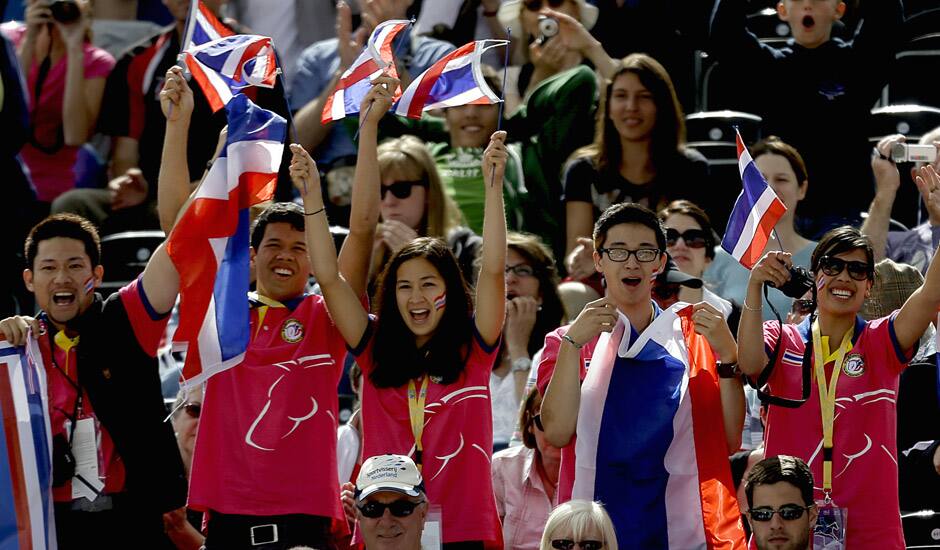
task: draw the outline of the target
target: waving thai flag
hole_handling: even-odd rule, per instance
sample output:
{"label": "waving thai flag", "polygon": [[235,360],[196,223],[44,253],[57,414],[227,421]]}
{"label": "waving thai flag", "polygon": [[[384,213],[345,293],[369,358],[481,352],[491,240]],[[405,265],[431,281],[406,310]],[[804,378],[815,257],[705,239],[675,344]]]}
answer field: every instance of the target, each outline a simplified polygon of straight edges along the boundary
{"label": "waving thai flag", "polygon": [[721,246],[743,265],[749,269],[759,260],[776,223],[786,211],[786,207],[776,195],[756,166],[743,143],[740,133],[736,136],[739,166],[743,188],[736,201],[728,222]]}
{"label": "waving thai flag", "polygon": [[393,108],[395,114],[412,118],[420,118],[423,111],[469,104],[494,104],[502,101],[488,86],[483,77],[481,67],[481,55],[491,48],[509,45],[507,40],[481,40],[466,44],[441,59],[429,68],[411,83]]}
{"label": "waving thai flag", "polygon": [[220,38],[194,47],[185,53],[185,62],[191,73],[202,89],[213,110],[217,111],[226,105],[233,95],[250,86],[274,87],[278,72],[275,51],[270,38],[256,35],[235,35]]}
{"label": "waving thai flag", "polygon": [[286,122],[281,116],[256,106],[244,95],[238,94],[227,104],[228,132],[226,144],[199,188],[189,207],[177,223],[167,241],[167,251],[180,275],[180,322],[174,337],[175,342],[184,344],[188,352],[182,375],[187,386],[199,384],[212,375],[242,362],[249,340],[249,307],[247,296],[249,285],[249,207],[272,198],[286,135]]}
{"label": "waving thai flag", "polygon": [[613,521],[621,546],[630,548],[711,549],[743,549],[745,544],[728,460],[715,359],[705,339],[694,332],[691,320],[691,305],[680,303],[660,313],[632,342],[630,322],[622,313],[611,334],[601,334],[582,387],[576,434],[572,494],[559,494],[560,502],[570,498],[602,501]]}
{"label": "waving thai flag", "polygon": [[193,0],[191,4],[185,27],[183,40],[181,42],[181,53],[192,51],[194,47],[216,40],[223,37],[235,35],[236,33],[221,22],[201,0]]}
{"label": "waving thai flag", "polygon": [[31,337],[25,347],[13,347],[0,337],[0,549],[57,549],[52,493],[51,432],[48,413],[47,383],[41,355],[37,341]]}
{"label": "waving thai flag", "polygon": [[[371,80],[381,75],[384,70],[391,76],[397,78],[397,72],[395,68],[392,42],[399,33],[412,23],[407,20],[390,20],[378,25],[373,31],[368,39],[364,50],[355,61],[343,74],[333,94],[328,97],[322,111],[321,120],[324,124],[341,119],[348,115],[358,114],[360,103],[372,87]],[[395,90],[394,98],[400,96],[400,90]]]}

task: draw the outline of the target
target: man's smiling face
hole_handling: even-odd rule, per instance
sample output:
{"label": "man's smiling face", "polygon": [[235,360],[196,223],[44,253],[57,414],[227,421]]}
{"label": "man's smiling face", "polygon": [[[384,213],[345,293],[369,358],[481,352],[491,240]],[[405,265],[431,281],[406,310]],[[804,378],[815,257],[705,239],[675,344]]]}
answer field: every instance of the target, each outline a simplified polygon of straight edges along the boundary
{"label": "man's smiling face", "polygon": [[[384,510],[382,516],[375,518],[366,518],[360,511],[358,518],[366,548],[370,550],[419,550],[421,546],[421,536],[427,511],[427,503],[422,503],[409,515],[402,517],[394,516],[389,509]],[[373,502],[388,504],[402,500],[416,502],[422,502],[421,497],[410,497],[400,493],[389,491],[381,491],[368,496],[362,504]]]}

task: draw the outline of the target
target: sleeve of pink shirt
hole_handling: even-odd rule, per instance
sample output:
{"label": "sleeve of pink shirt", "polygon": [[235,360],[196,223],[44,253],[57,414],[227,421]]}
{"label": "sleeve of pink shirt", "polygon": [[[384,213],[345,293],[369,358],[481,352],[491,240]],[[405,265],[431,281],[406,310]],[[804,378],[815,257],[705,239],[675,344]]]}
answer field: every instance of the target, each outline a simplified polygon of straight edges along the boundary
{"label": "sleeve of pink shirt", "polygon": [[916,346],[909,350],[903,350],[897,339],[894,326],[897,310],[888,316],[871,321],[868,325],[868,331],[873,340],[874,348],[883,351],[883,364],[893,373],[900,373],[907,365],[913,357],[916,350]]}
{"label": "sleeve of pink shirt", "polygon": [[151,356],[155,356],[170,317],[170,312],[159,314],[153,308],[146,295],[139,277],[119,290],[119,294],[139,344],[141,348]]}
{"label": "sleeve of pink shirt", "polygon": [[561,328],[554,330],[546,335],[540,361],[537,367],[537,378],[536,385],[540,394],[544,396],[546,390],[554,371],[561,342]]}
{"label": "sleeve of pink shirt", "polygon": [[89,43],[85,43],[84,48],[85,59],[84,64],[84,75],[86,79],[106,77],[113,68],[116,62],[112,55],[105,50],[95,47]]}
{"label": "sleeve of pink shirt", "polygon": [[763,321],[763,336],[765,348],[765,352],[770,355],[780,335],[780,324],[776,321]]}

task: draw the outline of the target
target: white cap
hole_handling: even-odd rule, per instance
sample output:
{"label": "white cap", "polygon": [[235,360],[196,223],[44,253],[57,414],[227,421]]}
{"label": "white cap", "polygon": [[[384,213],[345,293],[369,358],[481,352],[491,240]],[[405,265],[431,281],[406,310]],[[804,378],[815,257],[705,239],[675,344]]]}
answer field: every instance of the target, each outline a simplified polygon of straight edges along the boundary
{"label": "white cap", "polygon": [[[498,9],[497,16],[501,26],[511,28],[511,39],[518,40],[522,39],[521,14],[521,10],[525,9],[523,0],[504,0]],[[597,22],[599,11],[597,7],[588,3],[584,0],[574,0],[579,8],[580,22],[587,30],[591,30]]]}
{"label": "white cap", "polygon": [[363,463],[356,481],[356,499],[360,502],[370,495],[382,491],[392,491],[414,497],[421,496],[424,492],[423,479],[414,462],[410,457],[389,454],[370,457]]}

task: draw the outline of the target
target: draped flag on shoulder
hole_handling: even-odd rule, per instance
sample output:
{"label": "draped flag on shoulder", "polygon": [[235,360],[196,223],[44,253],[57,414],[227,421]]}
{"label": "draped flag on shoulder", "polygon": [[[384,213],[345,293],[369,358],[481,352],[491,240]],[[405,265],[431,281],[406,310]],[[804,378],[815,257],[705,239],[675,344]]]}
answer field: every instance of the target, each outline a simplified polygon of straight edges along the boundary
{"label": "draped flag on shoulder", "polygon": [[191,51],[195,47],[224,37],[236,35],[234,31],[221,22],[201,0],[194,0],[190,6],[190,12],[187,18],[183,39],[181,43],[181,53]]}
{"label": "draped flag on shoulder", "polygon": [[167,241],[167,252],[180,274],[180,321],[173,340],[188,349],[182,376],[187,386],[197,385],[213,374],[239,364],[243,359],[249,340],[249,307],[247,296],[249,285],[249,207],[272,198],[282,157],[287,122],[278,115],[254,105],[245,95],[238,94],[227,104],[228,130],[226,144],[204,179],[191,203],[174,228]]}
{"label": "draped flag on shoulder", "polygon": [[574,458],[573,483],[570,495],[560,494],[560,502],[570,498],[602,501],[615,524],[618,539],[626,547],[667,547],[671,549],[744,549],[745,543],[728,460],[715,359],[705,339],[694,332],[689,304],[679,303],[662,312],[631,342],[629,321],[622,313],[611,334],[601,334],[582,386]]}
{"label": "draped flag on shoulder", "polygon": [[483,78],[481,57],[485,51],[495,47],[508,46],[508,40],[479,40],[460,47],[436,62],[410,84],[392,109],[395,114],[412,118],[420,118],[423,111],[469,104],[496,104],[502,101],[498,95],[492,91]]}
{"label": "draped flag on shoulder", "polygon": [[[377,26],[371,34],[362,53],[342,75],[335,91],[326,99],[320,119],[324,124],[341,119],[348,115],[358,114],[361,102],[371,88],[371,81],[387,70],[389,75],[397,79],[397,71],[394,64],[392,42],[399,33],[412,23],[407,20],[389,20]],[[392,98],[397,98],[401,92],[396,90]]]}
{"label": "draped flag on shoulder", "polygon": [[736,201],[729,219],[721,246],[744,266],[749,269],[759,260],[776,223],[786,211],[786,207],[776,195],[756,166],[744,144],[741,136],[738,132],[736,136],[739,170],[742,180],[743,188]]}
{"label": "draped flag on shoulder", "polygon": [[26,347],[15,347],[0,338],[0,451],[0,549],[57,549],[52,494],[51,430],[48,413],[47,383],[38,343],[31,336]]}
{"label": "draped flag on shoulder", "polygon": [[274,87],[278,72],[275,51],[270,38],[256,35],[235,35],[223,37],[200,45],[195,45],[185,53],[184,60],[193,77],[200,86],[214,112],[224,107],[233,96],[248,86]]}

